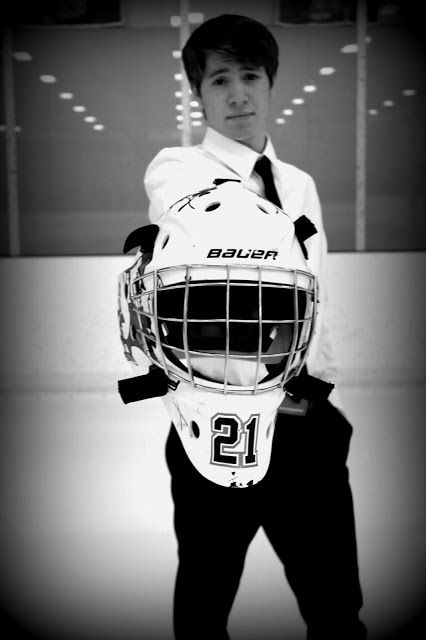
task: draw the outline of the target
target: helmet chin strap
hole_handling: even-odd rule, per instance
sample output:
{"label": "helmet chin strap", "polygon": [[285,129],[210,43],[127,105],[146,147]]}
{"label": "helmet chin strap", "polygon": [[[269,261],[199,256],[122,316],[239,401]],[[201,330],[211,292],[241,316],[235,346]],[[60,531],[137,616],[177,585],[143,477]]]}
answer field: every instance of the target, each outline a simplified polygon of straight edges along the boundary
{"label": "helmet chin strap", "polygon": [[[175,383],[170,380],[162,369],[156,366],[151,366],[148,374],[125,379],[118,381],[118,390],[123,402],[126,404],[152,398],[165,396],[168,392],[170,388],[176,388],[179,383]],[[287,384],[285,389],[293,398],[295,402],[305,399],[311,402],[325,401],[328,397],[335,385],[309,375],[305,368],[300,375],[290,380]],[[250,375],[254,376],[253,371]],[[249,384],[254,383],[251,380]]]}
{"label": "helmet chin strap", "polygon": [[169,385],[170,381],[162,369],[152,365],[148,374],[129,378],[118,381],[118,390],[122,400],[126,404],[156,397],[165,396],[169,389]]}

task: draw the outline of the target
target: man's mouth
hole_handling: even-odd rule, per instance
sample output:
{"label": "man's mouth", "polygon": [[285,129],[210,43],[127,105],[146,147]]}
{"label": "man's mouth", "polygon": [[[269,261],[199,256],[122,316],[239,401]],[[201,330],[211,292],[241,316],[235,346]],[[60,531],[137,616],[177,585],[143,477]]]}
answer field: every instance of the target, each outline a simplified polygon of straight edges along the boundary
{"label": "man's mouth", "polygon": [[244,119],[254,115],[254,113],[252,112],[243,112],[245,113],[240,113],[232,114],[227,117],[227,119],[235,120]]}

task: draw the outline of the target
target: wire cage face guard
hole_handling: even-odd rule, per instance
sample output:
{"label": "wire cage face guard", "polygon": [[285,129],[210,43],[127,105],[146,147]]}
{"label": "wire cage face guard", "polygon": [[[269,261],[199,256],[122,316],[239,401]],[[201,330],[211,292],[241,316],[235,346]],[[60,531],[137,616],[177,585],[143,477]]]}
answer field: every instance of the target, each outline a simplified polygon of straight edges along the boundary
{"label": "wire cage face guard", "polygon": [[[286,383],[302,369],[314,334],[317,311],[317,278],[310,273],[302,270],[265,266],[228,265],[185,265],[162,268],[134,278],[130,285],[128,295],[132,304],[134,321],[133,332],[147,357],[168,375],[196,387],[223,394],[255,394],[278,388],[284,388]],[[235,385],[229,378],[231,361],[249,362],[256,367],[252,385]],[[199,357],[221,359],[223,363],[223,378],[219,381],[207,378],[197,370],[197,361]],[[267,374],[258,379],[266,366]]]}

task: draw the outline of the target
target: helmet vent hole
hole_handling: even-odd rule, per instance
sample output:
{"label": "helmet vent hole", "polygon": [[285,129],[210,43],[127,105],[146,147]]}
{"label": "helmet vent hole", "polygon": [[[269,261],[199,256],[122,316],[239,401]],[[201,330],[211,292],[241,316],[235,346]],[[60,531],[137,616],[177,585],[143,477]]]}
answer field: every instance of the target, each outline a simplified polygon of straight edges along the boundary
{"label": "helmet vent hole", "polygon": [[265,208],[258,204],[257,205],[257,206],[263,213],[268,214],[269,214],[269,213]]}
{"label": "helmet vent hole", "polygon": [[195,438],[199,438],[200,434],[200,430],[198,425],[195,421],[191,421],[191,429],[193,434]]}
{"label": "helmet vent hole", "polygon": [[219,202],[212,202],[214,203],[210,203],[205,209],[206,212],[214,211],[215,210],[219,207],[221,203]]}
{"label": "helmet vent hole", "polygon": [[164,249],[168,243],[170,238],[170,235],[167,235],[163,241],[162,245],[162,249]]}

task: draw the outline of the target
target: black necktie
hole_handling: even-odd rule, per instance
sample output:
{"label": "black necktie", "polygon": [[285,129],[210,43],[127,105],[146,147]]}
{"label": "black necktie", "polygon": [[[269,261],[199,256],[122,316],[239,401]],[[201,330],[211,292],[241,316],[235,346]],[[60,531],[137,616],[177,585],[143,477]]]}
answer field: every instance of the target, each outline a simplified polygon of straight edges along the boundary
{"label": "black necktie", "polygon": [[[277,206],[282,208],[281,202],[278,195],[275,185],[272,173],[270,160],[265,156],[261,156],[255,163],[254,169],[258,175],[262,178],[264,184],[265,198]],[[292,410],[286,410],[286,405],[291,404],[291,401],[287,395],[280,407],[280,412],[285,413],[292,413]],[[306,259],[307,257],[307,251],[302,241],[301,246]],[[307,369],[305,364],[301,372],[307,375]],[[266,365],[269,372],[271,370],[270,366]],[[300,402],[299,398],[296,402]],[[304,410],[302,406],[301,411]]]}
{"label": "black necktie", "polygon": [[270,160],[265,156],[261,156],[256,162],[254,168],[256,172],[262,179],[264,184],[265,194],[265,198],[277,206],[281,208],[282,207],[273,179]]}

